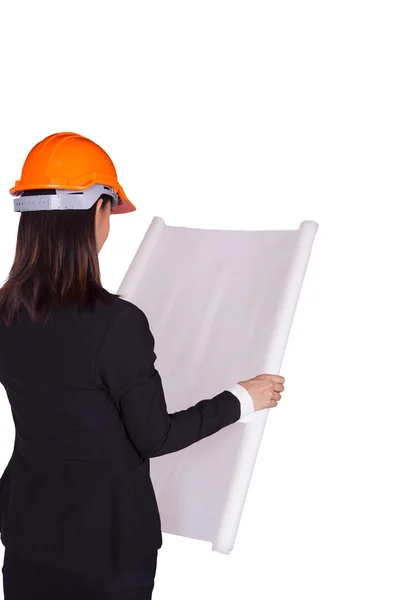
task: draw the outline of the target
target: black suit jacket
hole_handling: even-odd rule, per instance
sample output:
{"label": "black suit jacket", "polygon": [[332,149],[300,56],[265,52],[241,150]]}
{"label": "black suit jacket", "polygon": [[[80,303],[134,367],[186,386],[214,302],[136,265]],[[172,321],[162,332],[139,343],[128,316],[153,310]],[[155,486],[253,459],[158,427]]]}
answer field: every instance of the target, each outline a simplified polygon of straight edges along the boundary
{"label": "black suit jacket", "polygon": [[0,378],[9,398],[16,431],[13,453],[0,481],[0,513],[1,539],[4,545],[20,556],[51,566],[78,571],[98,571],[129,566],[138,556],[145,556],[162,546],[162,536],[159,512],[149,472],[149,458],[180,450],[239,420],[241,403],[234,394],[226,390],[185,410],[168,415],[160,376],[155,366],[154,339],[144,312],[132,303],[113,295],[112,305],[98,299],[93,311],[86,310],[79,314],[75,305],[67,305],[61,308],[52,322],[45,324],[32,324],[25,309],[21,309],[20,321],[7,328],[0,320]]}

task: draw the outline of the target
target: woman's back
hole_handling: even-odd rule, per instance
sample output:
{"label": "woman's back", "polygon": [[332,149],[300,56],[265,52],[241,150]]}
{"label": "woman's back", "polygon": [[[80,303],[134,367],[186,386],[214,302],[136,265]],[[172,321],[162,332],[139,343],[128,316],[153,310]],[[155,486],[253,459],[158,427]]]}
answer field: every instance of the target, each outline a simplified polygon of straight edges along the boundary
{"label": "woman's back", "polygon": [[[25,309],[21,309],[20,321],[8,328],[0,322],[0,381],[8,394],[16,429],[14,452],[1,481],[1,538],[4,544],[22,557],[53,566],[71,570],[90,571],[124,567],[137,556],[152,552],[162,544],[158,511],[149,475],[149,460],[138,452],[128,434],[118,406],[102,378],[102,369],[107,369],[120,360],[118,347],[111,353],[103,356],[99,351],[109,329],[122,314],[133,323],[143,314],[135,305],[116,296],[110,306],[97,299],[93,311],[85,310],[79,315],[75,304],[62,306],[53,321],[46,324],[31,324]],[[131,355],[132,367],[147,359],[139,354],[141,346],[132,339],[132,347],[137,348],[137,353]],[[125,351],[122,335],[120,352]]]}

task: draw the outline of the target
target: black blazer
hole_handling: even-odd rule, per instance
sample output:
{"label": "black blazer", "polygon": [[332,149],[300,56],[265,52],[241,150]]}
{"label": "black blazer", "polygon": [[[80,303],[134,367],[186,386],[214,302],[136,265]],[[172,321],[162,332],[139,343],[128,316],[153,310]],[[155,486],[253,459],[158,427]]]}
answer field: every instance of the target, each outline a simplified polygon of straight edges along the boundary
{"label": "black blazer", "polygon": [[75,305],[67,305],[61,308],[52,322],[45,324],[31,324],[25,308],[21,309],[20,321],[7,328],[0,320],[0,378],[9,398],[16,431],[13,453],[0,481],[0,527],[2,543],[16,554],[47,565],[75,571],[98,571],[129,566],[139,555],[144,557],[162,546],[160,517],[149,471],[149,459],[180,450],[240,420],[240,401],[234,394],[226,390],[185,410],[168,415],[160,376],[155,366],[154,339],[144,312],[134,304],[111,293],[112,305],[97,299],[93,311],[86,310],[79,314]]}

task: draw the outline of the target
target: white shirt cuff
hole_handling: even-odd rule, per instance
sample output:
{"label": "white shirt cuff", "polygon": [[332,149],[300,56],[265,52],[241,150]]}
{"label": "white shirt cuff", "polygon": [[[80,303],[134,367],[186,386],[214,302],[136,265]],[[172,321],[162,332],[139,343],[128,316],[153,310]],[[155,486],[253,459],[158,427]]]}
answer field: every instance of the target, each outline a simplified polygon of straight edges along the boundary
{"label": "white shirt cuff", "polygon": [[235,395],[239,399],[241,407],[241,414],[238,422],[242,422],[246,423],[251,422],[254,416],[254,404],[251,396],[247,390],[240,384],[237,383],[226,389]]}

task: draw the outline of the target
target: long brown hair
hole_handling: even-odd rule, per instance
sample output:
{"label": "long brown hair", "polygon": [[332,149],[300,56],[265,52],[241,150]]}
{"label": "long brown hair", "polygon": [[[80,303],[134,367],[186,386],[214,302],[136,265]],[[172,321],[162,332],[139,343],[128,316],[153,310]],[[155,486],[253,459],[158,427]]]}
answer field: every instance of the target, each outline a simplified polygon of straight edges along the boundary
{"label": "long brown hair", "polygon": [[[110,304],[116,295],[108,292],[101,284],[95,229],[96,202],[90,209],[27,211],[21,213],[18,230],[14,262],[7,279],[0,291],[0,321],[8,326],[17,321],[21,307],[26,306],[31,322],[49,322],[62,304],[76,303],[80,310],[93,307],[97,297]],[[106,208],[111,200],[110,196],[105,194],[99,197],[103,199],[102,211]],[[55,190],[32,190],[23,194],[51,193]]]}

